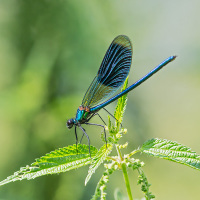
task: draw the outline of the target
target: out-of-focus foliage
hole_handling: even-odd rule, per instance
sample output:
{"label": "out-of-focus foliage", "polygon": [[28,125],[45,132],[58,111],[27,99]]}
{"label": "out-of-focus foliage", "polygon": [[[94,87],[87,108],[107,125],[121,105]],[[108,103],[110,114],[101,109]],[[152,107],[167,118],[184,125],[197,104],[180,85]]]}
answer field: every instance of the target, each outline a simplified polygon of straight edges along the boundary
{"label": "out-of-focus foliage", "polygon": [[[0,160],[0,180],[2,180],[25,164],[31,163],[33,159],[60,147],[75,143],[74,130],[67,130],[65,126],[66,119],[74,116],[77,108],[81,102],[84,93],[97,72],[104,54],[113,38],[120,34],[128,35],[133,43],[133,65],[129,77],[130,84],[138,79],[166,57],[176,54],[178,58],[169,66],[142,86],[129,94],[127,110],[124,120],[128,129],[127,139],[130,146],[138,146],[148,139],[156,137],[174,140],[191,147],[195,152],[200,152],[199,142],[200,136],[200,108],[199,104],[200,100],[200,78],[199,62],[200,45],[199,8],[200,4],[198,0],[186,1],[143,1],[114,1],[42,0],[5,0],[0,2]],[[66,199],[81,200],[90,199],[100,176],[97,171],[88,184],[84,187],[84,180],[87,173],[87,168],[60,175],[54,175],[40,178],[36,180],[13,183],[0,188],[0,198],[8,200],[29,200],[38,199],[59,200]],[[150,159],[145,161],[150,168],[145,170],[152,184],[152,190],[158,199],[195,199],[198,194],[200,176],[199,172],[160,160]],[[87,132],[91,140],[91,144],[98,147],[102,145],[100,137],[101,129],[94,127],[87,127]],[[120,185],[119,177],[113,175],[107,190],[113,191]],[[107,108],[112,112],[115,103]],[[132,181],[136,180],[136,175],[132,174]],[[106,119],[106,115],[102,110],[101,115]],[[143,195],[139,193],[134,195],[139,198]],[[92,119],[98,124],[98,118]],[[165,171],[159,170],[166,166]],[[163,183],[159,182],[162,176]],[[113,199],[112,195],[107,199]],[[95,133],[99,131],[99,136]]]}

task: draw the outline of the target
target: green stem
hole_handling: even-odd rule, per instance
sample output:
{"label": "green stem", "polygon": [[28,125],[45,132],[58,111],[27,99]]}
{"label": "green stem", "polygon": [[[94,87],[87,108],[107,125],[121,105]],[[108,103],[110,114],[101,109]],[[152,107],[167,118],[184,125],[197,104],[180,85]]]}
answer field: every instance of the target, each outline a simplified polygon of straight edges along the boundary
{"label": "green stem", "polygon": [[116,145],[116,147],[118,154],[119,157],[121,162],[121,166],[123,173],[125,182],[128,195],[129,199],[129,200],[133,200],[131,190],[128,176],[126,164],[123,162],[123,158],[121,152],[119,148],[119,145]]}

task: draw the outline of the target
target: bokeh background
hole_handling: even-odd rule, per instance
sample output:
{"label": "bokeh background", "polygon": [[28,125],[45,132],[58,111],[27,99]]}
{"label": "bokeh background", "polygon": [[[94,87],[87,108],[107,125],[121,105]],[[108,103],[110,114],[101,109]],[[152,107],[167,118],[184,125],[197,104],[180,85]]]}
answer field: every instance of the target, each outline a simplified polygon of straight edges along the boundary
{"label": "bokeh background", "polygon": [[[200,4],[198,0],[139,1],[133,0],[97,1],[59,0],[55,1],[51,0],[1,0],[0,5],[0,181],[5,178],[21,167],[32,163],[35,159],[57,148],[66,146],[75,142],[74,129],[68,131],[65,126],[66,120],[74,116],[85,92],[96,74],[105,53],[112,40],[119,34],[124,34],[129,36],[133,44],[133,61],[129,81],[130,85],[145,74],[167,57],[173,55],[178,55],[177,59],[156,75],[129,94],[128,104],[124,119],[123,126],[128,129],[128,134],[124,137],[122,142],[129,141],[128,152],[139,146],[145,141],[154,137],[163,138],[177,141],[190,147],[200,154],[200,67],[200,28],[199,24],[200,14],[199,10]],[[83,200],[90,199],[94,191],[103,169],[99,168],[85,188],[84,181],[87,174],[88,166],[80,169],[58,175],[51,175],[38,178],[34,180],[11,183],[0,188],[0,200],[64,200]],[[200,172],[193,169],[163,160],[141,155],[136,156],[146,163],[144,169],[152,186],[151,191],[156,195],[156,199],[166,200],[171,199],[198,199],[200,186]],[[118,172],[111,176],[108,186],[108,199],[114,199],[113,194],[116,188],[121,188],[126,195],[122,173]],[[99,148],[103,143],[100,138],[101,129],[97,127],[87,127],[87,132],[93,145]],[[137,172],[129,172],[134,198],[142,199],[143,195],[137,185]],[[115,103],[106,107],[110,112],[114,111]],[[107,114],[101,110],[101,116],[107,119]],[[94,117],[93,122],[100,123],[99,119]]]}

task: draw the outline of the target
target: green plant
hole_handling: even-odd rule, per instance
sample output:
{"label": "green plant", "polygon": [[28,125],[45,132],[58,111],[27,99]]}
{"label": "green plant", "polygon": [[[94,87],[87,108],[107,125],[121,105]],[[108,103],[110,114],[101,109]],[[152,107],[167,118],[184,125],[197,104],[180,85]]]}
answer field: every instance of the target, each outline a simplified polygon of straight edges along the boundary
{"label": "green plant", "polygon": [[[129,200],[133,200],[127,169],[135,170],[139,173],[138,182],[147,200],[155,198],[155,196],[149,190],[151,185],[148,181],[146,176],[142,168],[145,164],[141,161],[133,158],[133,155],[139,152],[147,154],[151,156],[157,157],[165,159],[189,166],[195,169],[200,169],[200,156],[198,155],[189,148],[176,142],[163,139],[154,138],[146,142],[139,148],[134,150],[128,154],[123,155],[121,150],[127,147],[128,143],[119,145],[120,138],[128,131],[126,129],[121,127],[121,124],[127,101],[127,95],[123,95],[118,101],[114,115],[116,119],[115,124],[111,123],[110,116],[108,119],[108,125],[107,129],[110,134],[108,138],[108,143],[103,145],[99,150],[92,146],[90,148],[91,158],[88,151],[88,145],[81,144],[64,147],[57,150],[53,151],[38,159],[29,166],[23,167],[12,175],[0,182],[0,185],[2,185],[19,180],[28,179],[33,179],[37,177],[49,174],[55,174],[79,168],[83,166],[90,165],[87,176],[85,180],[86,185],[99,166],[104,163],[105,170],[96,188],[95,193],[91,200],[95,200],[99,198],[102,200],[106,199],[106,186],[109,180],[110,175],[117,170],[122,170],[128,195]],[[124,198],[120,191],[115,192],[115,199],[124,199]],[[117,151],[117,156],[109,156],[114,146]],[[122,90],[126,88],[129,80],[127,79],[122,89]]]}

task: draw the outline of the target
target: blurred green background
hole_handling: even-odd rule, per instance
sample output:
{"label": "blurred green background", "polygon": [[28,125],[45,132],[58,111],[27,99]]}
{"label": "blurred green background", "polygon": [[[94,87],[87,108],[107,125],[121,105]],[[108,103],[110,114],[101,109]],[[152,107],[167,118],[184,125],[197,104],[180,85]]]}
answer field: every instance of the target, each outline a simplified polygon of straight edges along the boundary
{"label": "blurred green background", "polygon": [[[122,142],[129,141],[129,147],[126,152],[136,148],[148,139],[155,137],[175,140],[190,147],[200,154],[200,121],[200,38],[199,13],[200,2],[196,0],[169,1],[119,0],[112,1],[44,0],[1,0],[0,5],[0,160],[0,181],[5,178],[21,167],[32,163],[35,159],[57,148],[66,146],[75,142],[74,129],[68,130],[65,125],[67,119],[75,116],[76,110],[80,104],[83,96],[97,72],[106,51],[111,42],[117,35],[122,34],[129,36],[133,44],[133,62],[129,80],[129,85],[149,71],[167,57],[173,55],[178,55],[177,59],[141,86],[130,93],[123,124],[128,130],[128,134],[124,137]],[[64,200],[83,200],[90,199],[102,172],[103,168],[99,168],[85,188],[84,181],[87,174],[88,166],[84,168],[58,175],[51,175],[38,178],[34,180],[11,183],[0,188],[0,200]],[[156,195],[156,199],[198,199],[200,186],[200,172],[193,169],[163,160],[138,155],[146,164],[145,171],[152,185],[151,191]],[[115,188],[120,187],[126,195],[122,173],[118,172],[110,177],[110,181],[107,188],[109,200],[114,199],[113,195]],[[103,143],[100,138],[101,129],[97,127],[87,127],[87,132],[91,140],[91,144],[99,148]],[[129,172],[134,198],[144,197],[137,185],[137,172]],[[110,112],[114,111],[115,103],[106,107]],[[100,114],[107,120],[107,114],[101,110]],[[98,118],[94,118],[92,122],[101,123]]]}

